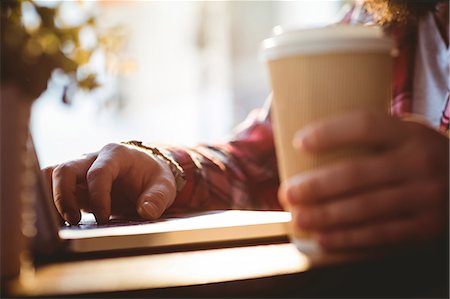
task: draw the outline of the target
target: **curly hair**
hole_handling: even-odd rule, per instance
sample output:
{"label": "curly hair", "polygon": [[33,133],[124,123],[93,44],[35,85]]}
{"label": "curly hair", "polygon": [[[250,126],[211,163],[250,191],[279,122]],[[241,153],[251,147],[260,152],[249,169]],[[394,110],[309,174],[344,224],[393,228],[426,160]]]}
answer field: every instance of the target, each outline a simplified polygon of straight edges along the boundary
{"label": "curly hair", "polygon": [[367,11],[374,16],[376,21],[381,24],[396,22],[411,22],[417,21],[419,17],[430,11],[435,11],[437,3],[448,1],[446,0],[365,0],[364,5]]}

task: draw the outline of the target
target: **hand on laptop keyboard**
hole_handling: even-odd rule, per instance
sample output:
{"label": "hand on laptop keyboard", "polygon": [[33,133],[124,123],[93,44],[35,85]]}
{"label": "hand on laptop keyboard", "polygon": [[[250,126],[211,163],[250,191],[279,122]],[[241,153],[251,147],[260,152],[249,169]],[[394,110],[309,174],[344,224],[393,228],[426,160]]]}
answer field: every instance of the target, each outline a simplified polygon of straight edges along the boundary
{"label": "hand on laptop keyboard", "polygon": [[80,210],[94,213],[97,223],[106,223],[112,214],[123,215],[134,215],[139,214],[142,218],[150,220],[157,219],[174,201],[176,194],[176,184],[173,173],[167,163],[146,151],[133,147],[120,144],[108,144],[98,152],[86,155],[81,158],[44,169],[44,173],[48,179],[53,196],[54,202],[61,216],[70,224],[77,224],[81,218]]}

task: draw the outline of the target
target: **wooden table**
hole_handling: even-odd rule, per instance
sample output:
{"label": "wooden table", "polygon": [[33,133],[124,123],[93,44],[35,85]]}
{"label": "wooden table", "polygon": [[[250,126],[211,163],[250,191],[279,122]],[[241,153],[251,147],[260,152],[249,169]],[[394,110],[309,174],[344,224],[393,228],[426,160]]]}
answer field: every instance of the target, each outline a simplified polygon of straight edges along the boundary
{"label": "wooden table", "polygon": [[442,260],[442,249],[439,244],[414,250],[399,251],[370,258],[350,258],[343,256],[309,257],[301,253],[291,244],[287,242],[271,244],[210,249],[197,249],[178,252],[165,252],[124,256],[95,257],[69,260],[44,264],[36,268],[35,273],[8,283],[7,295],[19,297],[150,297],[288,297],[297,296],[316,297],[399,297],[419,297],[448,296],[448,260]]}

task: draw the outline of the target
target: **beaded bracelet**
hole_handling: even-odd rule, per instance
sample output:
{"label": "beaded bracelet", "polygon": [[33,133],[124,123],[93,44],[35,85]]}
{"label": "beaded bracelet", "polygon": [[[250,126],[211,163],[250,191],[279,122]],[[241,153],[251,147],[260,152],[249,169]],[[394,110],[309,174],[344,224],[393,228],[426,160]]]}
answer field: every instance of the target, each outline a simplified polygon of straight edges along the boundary
{"label": "beaded bracelet", "polygon": [[183,188],[186,183],[185,173],[181,166],[171,157],[164,153],[156,147],[150,147],[145,145],[140,141],[130,140],[132,141],[121,142],[121,144],[133,146],[151,153],[153,156],[157,157],[166,162],[170,169],[175,179],[177,193]]}

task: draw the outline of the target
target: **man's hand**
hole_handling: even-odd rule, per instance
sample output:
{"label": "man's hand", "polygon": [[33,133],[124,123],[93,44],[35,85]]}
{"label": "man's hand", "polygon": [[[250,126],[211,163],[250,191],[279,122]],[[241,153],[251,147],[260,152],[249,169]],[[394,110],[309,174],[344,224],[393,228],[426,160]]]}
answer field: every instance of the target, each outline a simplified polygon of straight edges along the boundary
{"label": "man's hand", "polygon": [[374,149],[373,153],[334,163],[317,170],[297,175],[283,183],[279,191],[279,199],[285,209],[292,211],[294,225],[301,229],[311,231],[324,249],[332,250],[393,245],[434,239],[443,236],[448,229],[449,197],[449,141],[447,137],[424,125],[414,122],[399,120],[380,113],[359,111],[311,124],[298,133],[294,139],[294,146],[298,149],[300,155],[304,151],[314,154],[349,145],[367,146]]}
{"label": "man's hand", "polygon": [[70,224],[77,224],[81,218],[80,210],[94,213],[98,223],[106,223],[111,215],[132,215],[137,213],[145,219],[153,220],[159,218],[164,211],[173,203],[176,195],[176,186],[174,177],[168,165],[160,159],[142,150],[119,144],[108,144],[97,153],[89,154],[82,158],[44,169],[43,171],[51,184],[55,204],[62,217]]}

